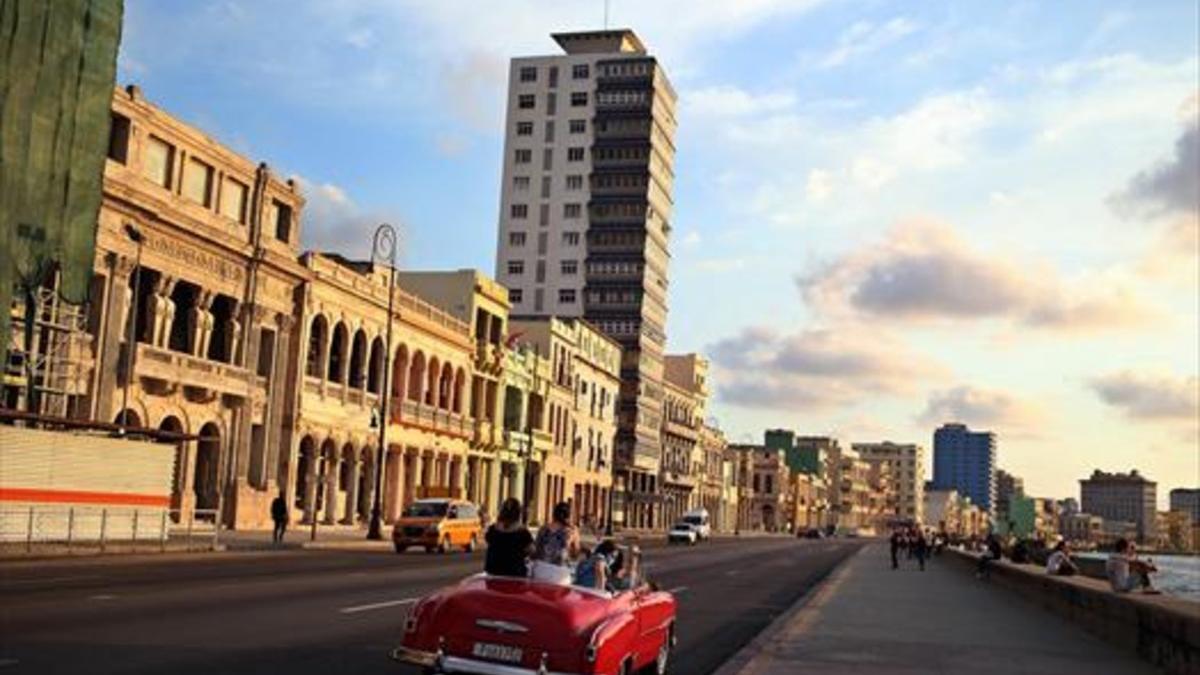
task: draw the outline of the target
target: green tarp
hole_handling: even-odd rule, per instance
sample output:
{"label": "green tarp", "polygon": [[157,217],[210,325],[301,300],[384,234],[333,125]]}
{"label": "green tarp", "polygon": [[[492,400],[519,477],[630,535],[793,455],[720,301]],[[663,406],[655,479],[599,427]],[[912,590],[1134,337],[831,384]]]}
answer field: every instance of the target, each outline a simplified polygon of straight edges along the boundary
{"label": "green tarp", "polygon": [[14,286],[29,280],[39,282],[42,273],[56,264],[61,271],[61,291],[65,299],[78,304],[86,300],[93,264],[95,236],[110,121],[110,115],[124,0],[0,0],[0,234],[0,337],[0,358],[4,358],[9,332],[9,309]]}

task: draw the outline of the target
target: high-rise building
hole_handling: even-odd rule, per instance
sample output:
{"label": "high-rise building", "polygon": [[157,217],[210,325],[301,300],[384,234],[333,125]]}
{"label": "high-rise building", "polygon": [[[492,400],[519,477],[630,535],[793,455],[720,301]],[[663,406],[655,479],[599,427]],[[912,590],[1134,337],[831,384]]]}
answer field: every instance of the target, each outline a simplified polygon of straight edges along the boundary
{"label": "high-rise building", "polygon": [[999,523],[1006,523],[1011,512],[1011,505],[1014,498],[1024,496],[1024,484],[1023,479],[1001,469],[996,471],[996,503],[994,511]]}
{"label": "high-rise building", "polygon": [[797,436],[794,443],[794,455],[790,455],[789,465],[795,471],[825,476],[829,469],[828,463],[830,457],[838,455],[840,451],[837,438],[822,436]]}
{"label": "high-rise building", "polygon": [[966,425],[948,422],[934,432],[934,471],[933,482],[935,489],[955,489],[962,495],[970,498],[973,504],[989,515],[993,513],[996,500],[996,444],[995,433],[984,431],[971,431]]}
{"label": "high-rise building", "polygon": [[1169,496],[1169,510],[1187,513],[1191,519],[1193,523],[1200,523],[1200,488],[1194,488],[1190,489],[1182,488],[1178,488],[1170,491]]}
{"label": "high-rise building", "polygon": [[630,29],[553,34],[564,54],[516,58],[511,61],[496,264],[497,279],[510,289],[514,316],[581,316],[623,345],[616,452],[617,490],[633,504],[649,505],[647,522],[629,524],[651,527],[661,523],[655,506],[661,460],[660,435],[663,395],[663,356],[666,336],[668,243],[671,219],[676,96],[661,66]]}
{"label": "high-rise building", "polygon": [[887,483],[895,497],[892,515],[917,523],[924,523],[924,487],[925,481],[924,450],[919,444],[899,444],[885,441],[878,443],[853,443],[852,448],[860,453],[863,460],[871,464],[879,466],[881,471],[887,478]]}
{"label": "high-rise building", "polygon": [[1130,521],[1136,525],[1139,541],[1150,541],[1154,539],[1156,527],[1156,483],[1145,478],[1136,469],[1128,473],[1107,473],[1096,469],[1089,478],[1080,480],[1081,492],[1081,505],[1083,512],[1100,516],[1107,521]]}

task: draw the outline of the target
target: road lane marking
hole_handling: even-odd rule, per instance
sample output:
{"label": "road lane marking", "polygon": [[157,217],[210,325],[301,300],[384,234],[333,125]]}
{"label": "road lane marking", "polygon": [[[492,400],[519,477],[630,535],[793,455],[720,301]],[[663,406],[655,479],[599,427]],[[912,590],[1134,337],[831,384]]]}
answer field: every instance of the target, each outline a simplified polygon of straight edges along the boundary
{"label": "road lane marking", "polygon": [[409,604],[417,602],[418,598],[407,598],[401,599],[345,608],[342,608],[338,611],[343,614],[350,614],[401,605]]}
{"label": "road lane marking", "polygon": [[117,596],[109,594],[97,594],[89,597],[90,600],[101,601],[106,601],[116,599]]}
{"label": "road lane marking", "polygon": [[668,593],[675,595],[675,594],[679,594],[688,590],[688,586],[679,586],[674,588],[668,589]]}
{"label": "road lane marking", "polygon": [[0,589],[21,585],[38,584],[50,584],[77,581],[95,579],[100,577],[92,576],[74,576],[58,577],[43,579],[30,579],[6,581],[0,584]]}
{"label": "road lane marking", "polygon": [[735,576],[739,574],[741,570],[730,570],[726,572],[727,577],[728,576]]}

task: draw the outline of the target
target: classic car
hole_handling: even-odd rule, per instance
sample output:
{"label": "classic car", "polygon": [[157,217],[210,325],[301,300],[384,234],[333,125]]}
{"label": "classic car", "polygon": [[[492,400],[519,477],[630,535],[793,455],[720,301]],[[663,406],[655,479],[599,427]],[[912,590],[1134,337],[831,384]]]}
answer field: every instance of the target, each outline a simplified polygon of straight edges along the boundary
{"label": "classic car", "polygon": [[633,577],[629,589],[612,592],[542,582],[526,578],[501,577],[478,574],[424,598],[413,607],[405,623],[402,644],[391,652],[392,659],[424,667],[426,673],[474,673],[496,675],[588,674],[627,675],[638,672],[665,673],[675,640],[676,602],[672,595]]}
{"label": "classic car", "polygon": [[689,523],[681,521],[675,524],[668,533],[667,538],[669,544],[678,543],[684,543],[689,545],[693,545],[697,543],[700,538],[695,526]]}
{"label": "classic car", "polygon": [[403,553],[411,546],[423,546],[427,552],[437,551],[443,553],[459,547],[468,552],[474,551],[483,537],[481,523],[476,505],[466,501],[443,498],[420,499],[408,505],[393,527],[393,543],[397,553]]}

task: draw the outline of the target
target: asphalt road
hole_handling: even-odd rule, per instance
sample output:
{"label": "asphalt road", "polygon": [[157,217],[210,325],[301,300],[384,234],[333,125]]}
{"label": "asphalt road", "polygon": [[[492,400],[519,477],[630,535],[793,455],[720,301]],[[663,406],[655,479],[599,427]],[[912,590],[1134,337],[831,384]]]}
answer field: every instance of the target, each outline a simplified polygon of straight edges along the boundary
{"label": "asphalt road", "polygon": [[[480,569],[481,555],[314,551],[279,551],[260,553],[195,554],[148,560],[111,559],[0,564],[0,671],[4,673],[288,673],[412,673],[388,660],[385,653],[398,642],[400,627],[414,599]],[[677,595],[679,644],[672,671],[689,675],[711,672],[860,545],[849,541],[804,541],[788,538],[726,538],[694,547],[646,547],[648,576]]]}

